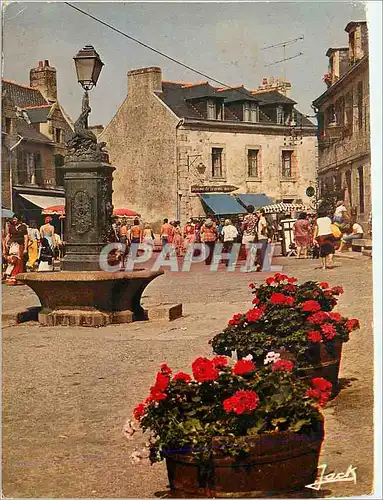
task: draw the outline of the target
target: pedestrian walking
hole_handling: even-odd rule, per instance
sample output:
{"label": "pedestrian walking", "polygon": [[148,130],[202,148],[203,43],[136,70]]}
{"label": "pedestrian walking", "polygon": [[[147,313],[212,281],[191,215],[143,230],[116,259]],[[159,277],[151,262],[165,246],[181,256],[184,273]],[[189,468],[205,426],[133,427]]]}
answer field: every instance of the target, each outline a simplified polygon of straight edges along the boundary
{"label": "pedestrian walking", "polygon": [[201,228],[201,238],[203,242],[208,248],[208,255],[205,261],[205,265],[210,265],[213,257],[215,245],[217,238],[217,230],[215,225],[212,219],[207,218]]}
{"label": "pedestrian walking", "polygon": [[163,224],[160,231],[160,236],[161,242],[163,247],[169,243],[172,243],[174,231],[174,227],[170,224],[168,218],[163,219]]}
{"label": "pedestrian walking", "polygon": [[126,219],[124,219],[120,227],[119,240],[122,244],[127,245],[128,241],[128,230],[127,223]]}
{"label": "pedestrian walking", "polygon": [[325,209],[321,207],[318,211],[318,216],[316,220],[316,224],[314,230],[314,236],[319,246],[319,253],[322,263],[322,269],[331,268],[333,267],[333,255],[335,252],[335,246],[336,240],[332,232],[332,222]]}
{"label": "pedestrian walking", "polygon": [[52,218],[48,216],[48,217],[45,218],[45,224],[40,227],[40,238],[46,238],[53,252],[54,248],[55,248],[55,237],[54,239],[55,230],[54,226],[51,224]]}
{"label": "pedestrian walking", "polygon": [[293,225],[293,236],[297,249],[297,254],[296,258],[300,259],[302,251],[303,253],[303,258],[308,259],[308,249],[311,245],[312,236],[311,233],[311,227],[306,213],[303,212],[299,214],[298,219]]}
{"label": "pedestrian walking", "polygon": [[152,247],[154,247],[155,239],[153,231],[150,225],[151,224],[146,223],[144,227],[143,233],[142,236],[142,242],[147,245],[149,245]]}
{"label": "pedestrian walking", "polygon": [[6,275],[6,284],[11,285],[16,285],[20,284],[15,278],[17,274],[24,272],[24,257],[27,253],[28,245],[28,230],[26,224],[21,222],[17,216],[14,216],[11,221],[6,239],[6,244],[9,248],[8,255],[8,266],[5,273]]}
{"label": "pedestrian walking", "polygon": [[53,271],[54,269],[53,260],[54,262],[54,255],[53,250],[49,241],[47,237],[42,237],[40,243],[38,272],[44,272]]}
{"label": "pedestrian walking", "polygon": [[175,251],[177,256],[182,256],[182,231],[180,225],[180,221],[175,221],[174,226],[173,247],[174,245]]}
{"label": "pedestrian walking", "polygon": [[[134,219],[134,220],[133,224],[130,229],[130,243],[133,244],[137,244],[141,243],[142,239],[142,230],[140,226],[140,223],[138,218]],[[121,240],[121,230],[120,232],[120,242]]]}
{"label": "pedestrian walking", "polygon": [[183,231],[184,240],[183,245],[184,251],[186,252],[189,246],[190,245],[195,243],[196,239],[196,227],[192,220],[193,219],[188,219]]}
{"label": "pedestrian walking", "polygon": [[[223,245],[223,252],[226,253],[230,253],[232,249],[233,245],[235,241],[238,236],[238,232],[237,228],[233,225],[231,220],[227,218],[224,222],[224,225],[222,229]],[[229,261],[227,258],[224,265],[228,266]]]}
{"label": "pedestrian walking", "polygon": [[30,225],[28,231],[28,260],[26,266],[26,268],[32,271],[35,267],[37,262],[39,253],[40,237],[40,233],[38,229],[34,220],[30,220]]}

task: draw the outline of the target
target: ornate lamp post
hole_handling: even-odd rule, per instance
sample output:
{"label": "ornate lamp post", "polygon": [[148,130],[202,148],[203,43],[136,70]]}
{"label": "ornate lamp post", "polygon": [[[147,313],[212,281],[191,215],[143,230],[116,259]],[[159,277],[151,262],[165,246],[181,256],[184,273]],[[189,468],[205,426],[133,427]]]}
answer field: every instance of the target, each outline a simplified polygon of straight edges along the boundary
{"label": "ornate lamp post", "polygon": [[85,91],[82,102],[82,111],[74,126],[74,135],[68,142],[64,170],[64,184],[66,196],[66,227],[65,236],[67,252],[62,265],[63,270],[76,271],[88,271],[99,270],[99,255],[103,247],[107,242],[111,225],[112,207],[112,173],[115,169],[109,164],[108,155],[104,148],[106,143],[98,143],[95,135],[88,127],[88,117],[91,111],[88,93],[97,83],[103,64],[99,55],[92,46],[87,45],[77,53],[74,58],[78,81]]}

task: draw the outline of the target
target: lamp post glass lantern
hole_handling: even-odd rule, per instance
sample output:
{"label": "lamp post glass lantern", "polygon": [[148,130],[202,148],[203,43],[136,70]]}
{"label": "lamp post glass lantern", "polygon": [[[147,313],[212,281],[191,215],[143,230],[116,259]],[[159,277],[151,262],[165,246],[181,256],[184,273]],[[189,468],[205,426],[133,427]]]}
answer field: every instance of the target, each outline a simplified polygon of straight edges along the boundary
{"label": "lamp post glass lantern", "polygon": [[82,49],[80,50],[74,58],[76,69],[78,81],[81,85],[85,91],[91,90],[97,83],[101,70],[104,65],[99,55],[91,45],[87,45]]}

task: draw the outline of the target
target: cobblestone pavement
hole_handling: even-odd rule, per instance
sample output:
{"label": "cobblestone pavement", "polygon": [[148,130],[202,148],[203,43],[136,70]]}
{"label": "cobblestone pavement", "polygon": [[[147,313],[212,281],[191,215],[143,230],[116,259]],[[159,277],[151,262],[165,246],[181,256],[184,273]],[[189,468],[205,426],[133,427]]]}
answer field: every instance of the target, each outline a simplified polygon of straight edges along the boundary
{"label": "cobblestone pavement", "polygon": [[[174,370],[187,369],[197,355],[212,355],[207,341],[224,326],[233,313],[246,310],[251,302],[251,295],[247,286],[250,280],[262,281],[269,273],[208,273],[202,263],[190,273],[167,273],[149,285],[143,302],[147,304],[183,302],[184,317],[173,322],[157,322],[112,326],[97,329],[41,327],[32,322],[3,328],[3,497],[88,498],[150,498],[167,495],[166,466],[162,463],[151,466],[131,464],[129,458],[132,451],[145,441],[141,434],[135,441],[125,441],[120,430],[136,404],[145,398],[160,363],[166,361]],[[362,326],[344,347],[340,375],[343,389],[325,410],[326,424],[326,438],[319,463],[328,465],[328,472],[345,472],[350,464],[357,468],[357,483],[336,483],[325,486],[321,496],[340,496],[370,494],[373,482],[373,348],[372,325],[372,265],[369,259],[352,260],[338,259],[334,270],[320,271],[318,261],[280,258],[278,263],[283,265],[283,271],[302,280],[316,279],[343,286],[345,291],[337,308],[346,315],[360,318]],[[36,305],[34,293],[25,287],[3,288],[3,309]]]}

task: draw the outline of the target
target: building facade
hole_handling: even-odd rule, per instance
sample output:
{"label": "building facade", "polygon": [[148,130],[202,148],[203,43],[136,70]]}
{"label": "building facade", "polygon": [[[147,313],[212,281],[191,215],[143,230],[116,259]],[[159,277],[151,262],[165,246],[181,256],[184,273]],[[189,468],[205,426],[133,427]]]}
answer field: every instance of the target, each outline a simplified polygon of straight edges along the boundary
{"label": "building facade", "polygon": [[317,108],[318,124],[318,172],[320,195],[324,195],[334,192],[345,199],[354,216],[363,224],[367,224],[371,208],[370,137],[368,36],[367,22],[349,22],[345,29],[348,35],[348,46],[339,48],[330,48],[326,54],[329,58],[329,71],[325,75],[324,79],[328,89],[312,103]]}
{"label": "building facade", "polygon": [[192,83],[163,81],[161,69],[155,67],[135,70],[128,72],[128,95],[111,121],[100,135],[100,140],[106,141],[111,163],[117,168],[114,177],[114,207],[130,207],[141,213],[143,218],[152,223],[166,217],[183,221],[190,217],[200,217],[206,213],[206,193],[215,194],[221,193],[222,198],[235,194],[265,194],[271,201],[302,202],[308,201],[304,190],[316,179],[316,127],[295,108],[295,102],[287,96],[289,84],[276,81],[251,91],[241,87],[227,89],[214,87],[205,82]]}
{"label": "building facade", "polygon": [[28,86],[7,80],[2,80],[2,205],[30,219],[41,220],[41,209],[64,202],[63,175],[60,167],[64,164],[65,144],[73,132],[73,124],[58,101],[56,70],[49,65],[49,61],[40,61],[37,67],[30,70],[30,85]]}

